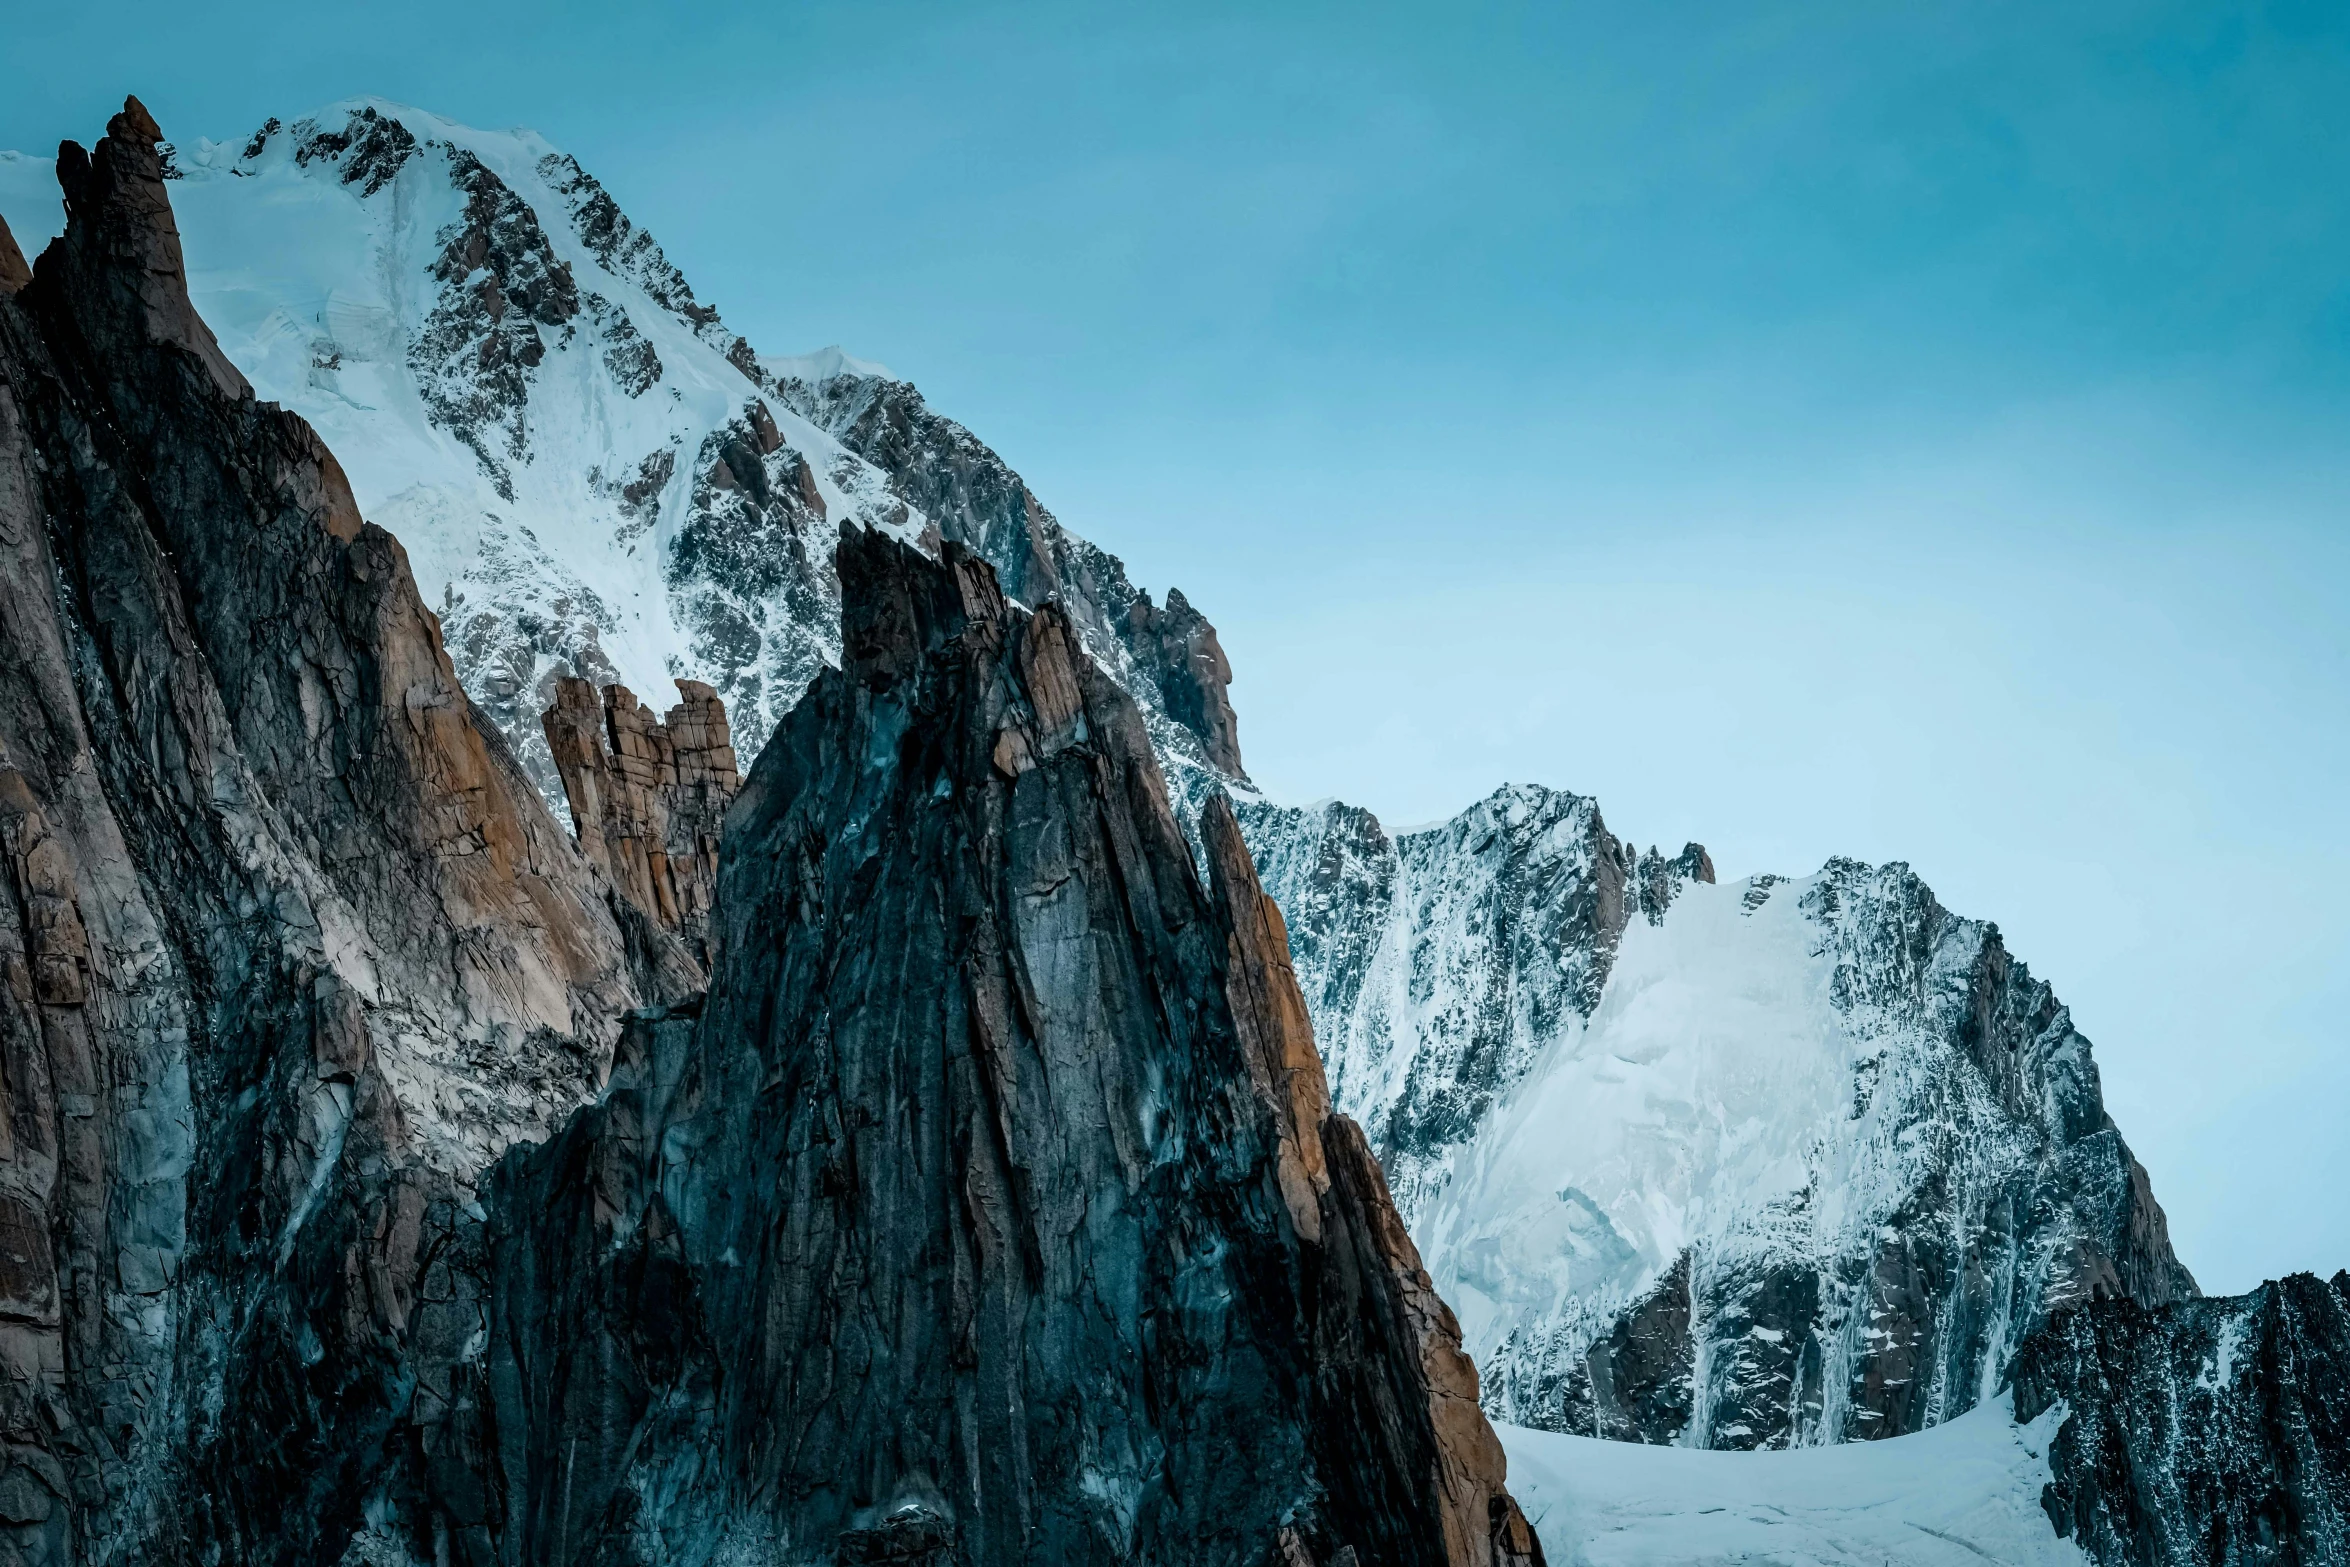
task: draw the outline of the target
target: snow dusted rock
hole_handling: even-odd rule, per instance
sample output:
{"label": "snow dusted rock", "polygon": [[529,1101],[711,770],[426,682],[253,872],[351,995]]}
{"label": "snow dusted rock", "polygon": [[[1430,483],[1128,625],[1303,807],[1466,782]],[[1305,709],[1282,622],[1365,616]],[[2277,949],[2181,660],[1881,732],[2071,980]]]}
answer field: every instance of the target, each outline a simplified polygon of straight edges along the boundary
{"label": "snow dusted rock", "polygon": [[1233,780],[1244,782],[1236,717],[1225,694],[1233,675],[1212,627],[1173,589],[1163,610],[1129,582],[1121,561],[1064,529],[1001,459],[962,426],[933,412],[911,384],[833,351],[797,359],[761,361],[778,395],[885,474],[909,507],[995,569],[1012,599],[1027,605],[1059,601],[1070,615],[1089,654],[1136,696],[1186,821],[1195,819],[1206,794]]}
{"label": "snow dusted rock", "polygon": [[[576,161],[528,131],[486,133],[386,101],[360,98],[230,143],[173,148],[173,195],[186,236],[193,301],[257,393],[304,416],[343,460],[362,510],[404,541],[462,681],[554,806],[564,801],[539,721],[559,676],[658,692],[674,677],[706,682],[727,705],[746,756],[839,650],[839,601],[830,552],[840,523],[853,520],[909,540],[956,540],[995,565],[1020,602],[1064,601],[1090,653],[1133,691],[1188,803],[1241,768],[1215,634],[1174,596],[1158,611],[1127,580],[1119,561],[1063,531],[1007,466],[966,431],[930,412],[912,386],[838,352],[762,361]],[[57,231],[48,162],[0,153],[0,209],[29,244]]]}
{"label": "snow dusted rock", "polygon": [[2056,1527],[2108,1567],[2193,1567],[2216,1562],[2311,1567],[2350,1560],[2350,1272],[2326,1281],[2304,1273],[2269,1283],[2242,1297],[2186,1301],[2151,1310],[2115,1296],[2062,1311],[2023,1347],[2014,1370],[2016,1413],[2024,1420],[2060,1420],[2051,1451],[2055,1474],[2043,1502]]}
{"label": "snow dusted rock", "polygon": [[1359,808],[1244,805],[1241,819],[1270,891],[1282,904],[1337,1105],[1364,1123],[1439,1287],[1458,1307],[1492,1412],[1517,1424],[1639,1441],[1730,1447],[1780,1446],[1915,1432],[1978,1405],[2021,1340],[2064,1305],[2107,1294],[2155,1305],[2192,1295],[2142,1171],[2103,1112],[2089,1047],[2051,992],[2007,953],[1994,927],[1948,914],[1907,868],[1834,861],[1814,877],[1716,886],[1704,850],[1636,853],[1609,833],[1590,799],[1512,786],[1441,826],[1392,839]]}

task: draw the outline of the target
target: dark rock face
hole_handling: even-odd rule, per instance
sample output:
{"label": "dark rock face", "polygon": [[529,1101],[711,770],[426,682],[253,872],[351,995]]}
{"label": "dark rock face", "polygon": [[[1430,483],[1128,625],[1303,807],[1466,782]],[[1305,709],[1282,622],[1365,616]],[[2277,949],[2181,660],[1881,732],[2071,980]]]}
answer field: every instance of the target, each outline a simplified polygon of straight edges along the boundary
{"label": "dark rock face", "polygon": [[95,151],[60,149],[70,224],[25,284],[0,297],[0,1034],[7,1114],[0,1116],[0,1544],[27,1562],[332,1561],[415,1395],[417,1365],[463,1355],[436,1262],[468,1227],[474,1174],[516,1139],[546,1135],[592,1093],[624,1011],[692,983],[692,964],[608,893],[462,694],[394,539],[360,519],[335,460],[301,421],[255,400],[189,305],[152,122],[133,100]]}
{"label": "dark rock face", "polygon": [[1225,694],[1233,674],[1212,625],[1192,607],[1179,590],[1170,590],[1164,610],[1154,606],[1148,592],[1138,594],[1127,615],[1127,643],[1158,689],[1170,717],[1199,736],[1209,760],[1222,771],[1237,776],[1243,773],[1237,736],[1237,719]]}
{"label": "dark rock face", "polygon": [[2054,1479],[2043,1499],[2056,1528],[2109,1567],[2203,1567],[2208,1564],[2314,1567],[2350,1560],[2350,1273],[2326,1281],[2304,1274],[2269,1283],[2243,1297],[2186,1301],[2150,1310],[2125,1297],[2105,1297],[2060,1313],[2019,1351],[2012,1374],[2018,1418],[2029,1421],[2060,1402],[2069,1412],[2050,1451]]}
{"label": "dark rock face", "polygon": [[681,701],[661,723],[624,686],[606,686],[600,705],[588,681],[560,679],[555,704],[542,715],[542,726],[566,795],[580,847],[638,911],[666,930],[678,932],[697,958],[706,963],[709,918],[716,896],[719,845],[725,812],[741,784],[724,706],[706,683],[677,680]]}
{"label": "dark rock face", "polygon": [[894,490],[940,534],[992,565],[1009,596],[1031,607],[1055,600],[1072,616],[1086,649],[1143,701],[1163,758],[1172,766],[1179,807],[1195,807],[1220,776],[1244,780],[1235,717],[1225,692],[1233,676],[1211,625],[1174,590],[1163,610],[1134,588],[1118,558],[1065,530],[1008,465],[966,428],[934,412],[912,384],[876,376],[836,374],[813,385],[796,379],[775,383],[776,395],[888,477]]}
{"label": "dark rock face", "polygon": [[1479,1563],[1540,1559],[1502,1484],[1502,1461],[1449,1313],[1430,1288],[1359,1131],[1331,1114],[1280,922],[1219,799],[1203,817],[1207,885],[1174,818],[1136,705],[1080,651],[1064,614],[1007,606],[987,565],[949,544],[942,562],[854,529],[841,542],[845,667],[821,676],[755,765],[729,820],[710,995],[697,1013],[646,1014],[630,1034],[609,1095],[549,1147],[508,1158],[491,1209],[497,1273],[482,1405],[498,1412],[484,1459],[506,1501],[489,1519],[510,1559],[906,1562]]}

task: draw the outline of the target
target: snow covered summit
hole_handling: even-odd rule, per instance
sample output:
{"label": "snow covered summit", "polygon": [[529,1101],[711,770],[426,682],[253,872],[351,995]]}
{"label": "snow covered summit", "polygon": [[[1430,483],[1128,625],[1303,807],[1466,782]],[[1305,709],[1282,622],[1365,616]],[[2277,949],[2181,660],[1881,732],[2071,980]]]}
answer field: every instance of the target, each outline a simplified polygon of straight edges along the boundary
{"label": "snow covered summit", "polygon": [[[659,702],[676,676],[708,681],[726,701],[746,757],[840,646],[832,550],[842,524],[880,528],[911,541],[957,540],[987,558],[1024,601],[1058,595],[1074,612],[1092,653],[1139,697],[1178,782],[1241,776],[1213,628],[1135,590],[1117,559],[1066,533],[995,453],[929,409],[914,386],[839,350],[764,359],[733,331],[579,162],[530,131],[482,132],[410,106],[362,97],[229,141],[172,148],[173,193],[195,305],[259,395],[302,414],[341,458],[365,513],[401,539],[470,695],[493,719],[551,799],[561,799],[538,722],[558,674],[626,684]],[[0,209],[29,253],[63,226],[49,159],[0,154]]]}

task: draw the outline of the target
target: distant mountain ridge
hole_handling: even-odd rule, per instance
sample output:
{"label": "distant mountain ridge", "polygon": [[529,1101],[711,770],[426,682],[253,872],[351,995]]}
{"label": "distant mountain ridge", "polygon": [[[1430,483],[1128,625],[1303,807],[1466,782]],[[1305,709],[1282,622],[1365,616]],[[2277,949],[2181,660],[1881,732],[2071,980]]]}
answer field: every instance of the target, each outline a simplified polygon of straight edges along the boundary
{"label": "distant mountain ridge", "polygon": [[1268,889],[1289,915],[1293,953],[1338,1104],[1363,1122],[1438,1283],[1459,1312],[1496,1418],[1547,1430],[1706,1447],[1776,1447],[1900,1434],[1942,1423],[1988,1399],[2015,1347],[2065,1304],[2112,1294],[2151,1308],[2195,1295],[2147,1179],[2104,1110],[2090,1048],[2050,989],[2007,953],[1995,927],[1949,914],[1907,868],[1834,860],[1814,876],[1720,886],[1703,848],[1639,852],[1610,833],[1590,798],[1513,785],[1442,825],[1390,838],[1369,812],[1335,802],[1304,810],[1252,801],[1240,817]]}

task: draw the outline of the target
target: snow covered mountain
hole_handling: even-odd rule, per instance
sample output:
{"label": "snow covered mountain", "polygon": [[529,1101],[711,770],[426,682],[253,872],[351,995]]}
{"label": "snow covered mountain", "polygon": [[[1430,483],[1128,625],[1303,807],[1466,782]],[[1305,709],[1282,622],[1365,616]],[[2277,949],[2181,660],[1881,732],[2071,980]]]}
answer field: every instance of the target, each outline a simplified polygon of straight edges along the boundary
{"label": "snow covered mountain", "polygon": [[1455,1306],[1497,1417],[1546,1430],[1707,1447],[1779,1447],[1915,1432],[1974,1408],[1993,1393],[2013,1348],[2065,1303],[2111,1294],[2151,1306],[2193,1295],[2145,1176],[2104,1111],[2089,1046],[2048,987],[2008,954],[1995,927],[1949,914],[1907,868],[1834,860],[1813,876],[1718,885],[1704,850],[1637,853],[1608,831],[1592,799],[1510,786],[1442,826],[1390,838],[1369,813],[1336,802],[1304,810],[1251,802],[1241,816],[1267,887],[1287,913],[1294,957],[1338,1105],[1365,1124],[1440,1290]]}
{"label": "snow covered mountain", "polygon": [[[1359,808],[1273,806],[1236,787],[1244,831],[1288,922],[1293,955],[1338,1102],[1368,1127],[1404,1215],[1484,1372],[1487,1406],[1523,1426],[1707,1446],[1778,1446],[1919,1430],[1980,1404],[2010,1349],[2066,1300],[2106,1292],[2151,1306],[2190,1294],[2142,1172],[2104,1115],[2086,1041],[1987,925],[1950,916],[1905,869],[1835,862],[1811,878],[1717,887],[1704,851],[1633,854],[1584,797],[1508,788],[1437,829],[1392,837]],[[1179,593],[1141,594],[1116,559],[1062,528],[1003,460],[887,371],[839,352],[764,357],[733,333],[578,162],[528,132],[483,133],[383,100],[353,100],[230,143],[181,146],[169,161],[195,307],[260,394],[303,415],[342,461],[364,513],[402,541],[463,683],[552,803],[564,799],[539,719],[565,675],[657,693],[670,678],[705,680],[726,703],[745,763],[842,643],[832,543],[844,522],[972,549],[1023,603],[1061,602],[1090,654],[1132,693],[1183,805],[1245,778],[1216,632]],[[30,249],[60,226],[51,160],[0,153],[0,211]]]}
{"label": "snow covered mountain", "polygon": [[[260,396],[302,414],[340,458],[366,515],[401,539],[468,692],[493,718],[551,802],[562,797],[538,722],[561,674],[624,684],[658,700],[676,676],[707,681],[725,701],[746,760],[840,646],[832,544],[848,521],[916,540],[956,539],[990,562],[1023,602],[1064,601],[1093,655],[1142,701],[1157,746],[1186,794],[1242,771],[1214,630],[1174,592],[1163,607],[1133,587],[1117,559],[1064,531],[997,455],[927,406],[914,386],[838,351],[765,359],[734,333],[579,163],[529,131],[486,133],[380,99],[354,99],[285,124],[273,119],[244,141],[173,148],[168,165],[195,307]],[[62,229],[51,159],[0,153],[0,210],[29,253]]]}

